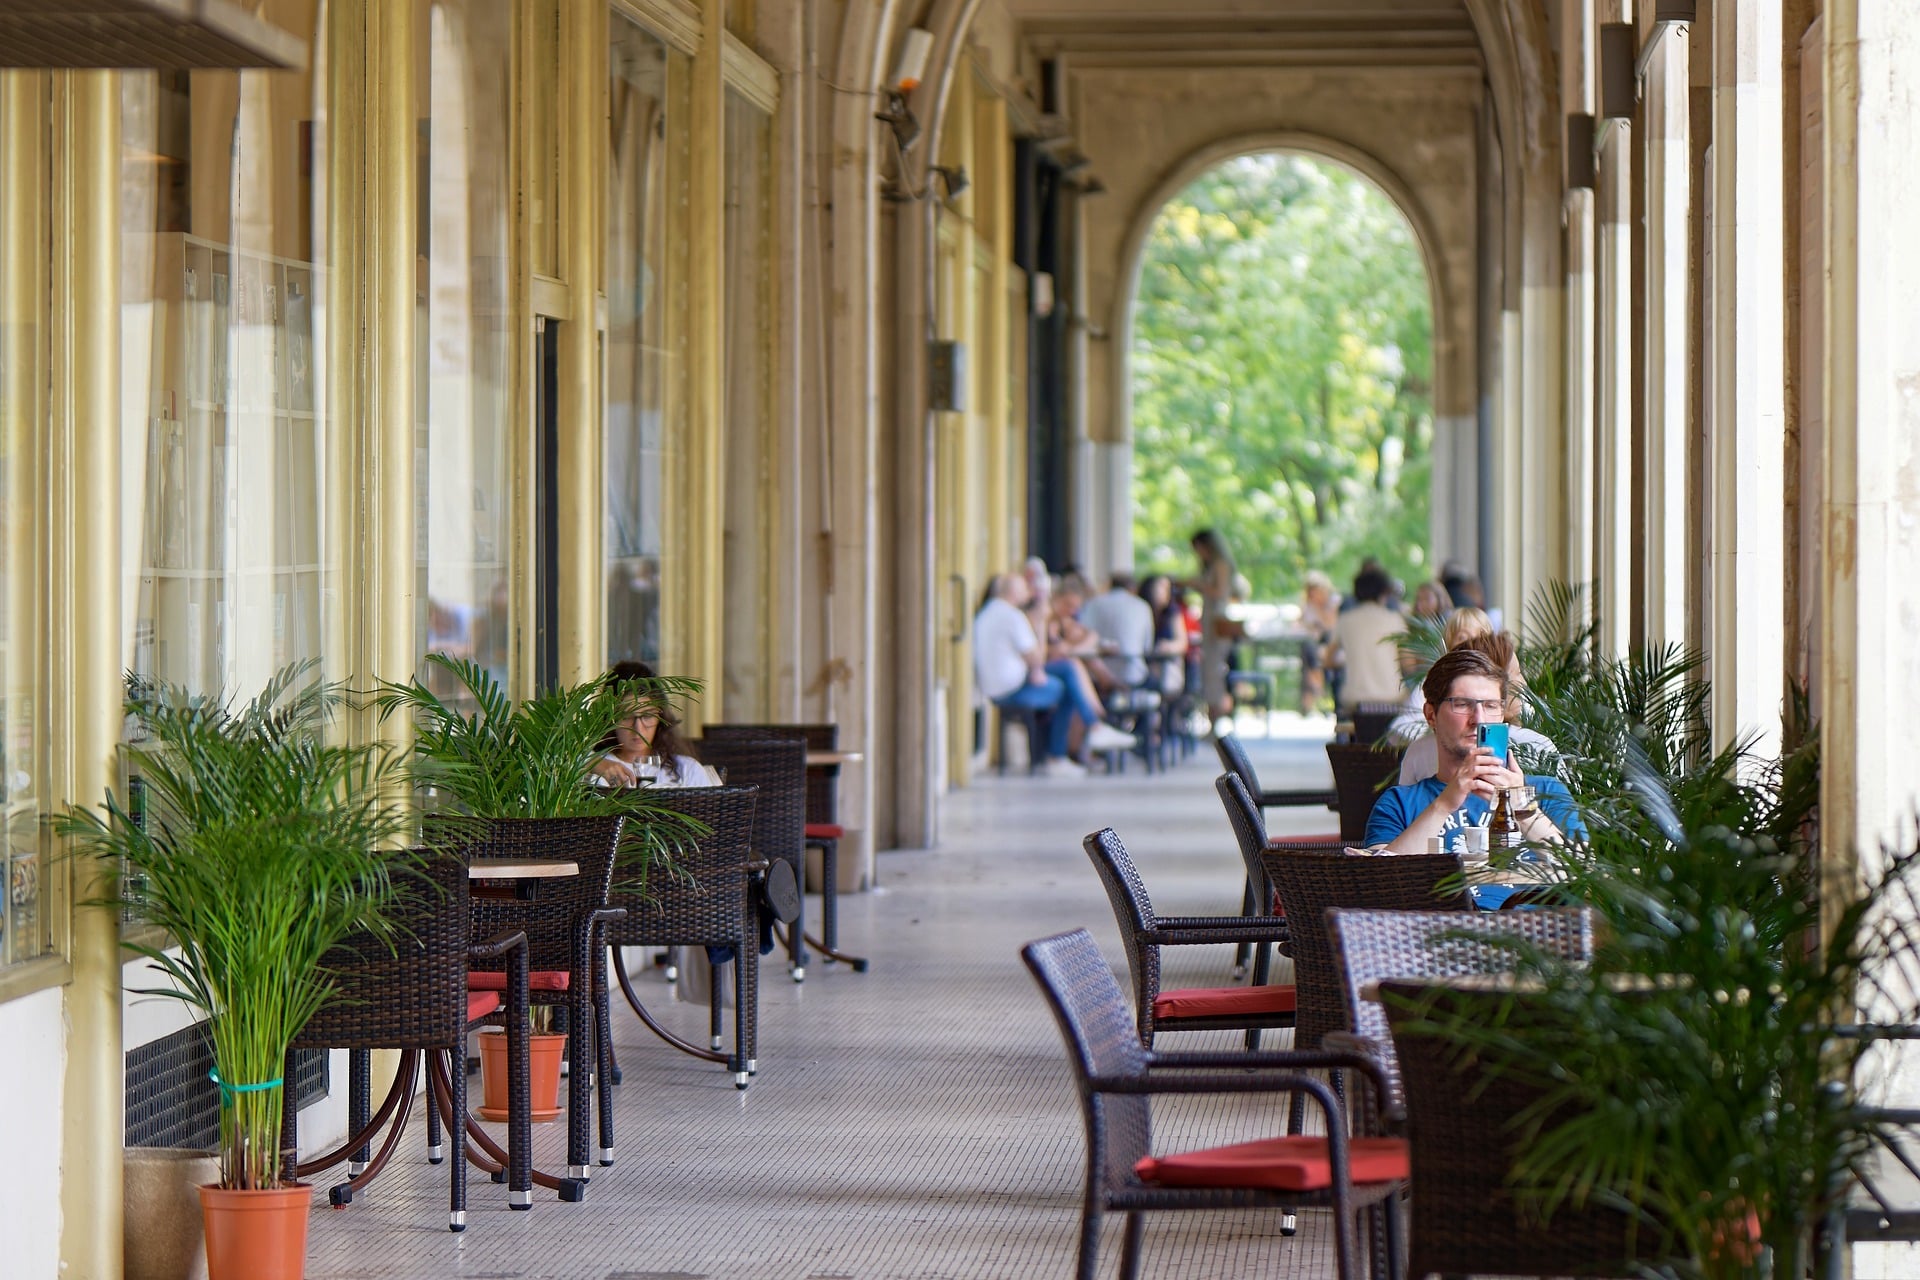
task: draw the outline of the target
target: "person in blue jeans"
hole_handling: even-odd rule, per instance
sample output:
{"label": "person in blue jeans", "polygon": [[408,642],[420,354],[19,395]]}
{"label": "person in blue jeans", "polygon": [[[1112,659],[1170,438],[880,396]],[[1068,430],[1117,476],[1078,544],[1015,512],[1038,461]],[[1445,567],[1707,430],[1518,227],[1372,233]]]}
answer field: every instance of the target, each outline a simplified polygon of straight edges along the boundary
{"label": "person in blue jeans", "polygon": [[1508,670],[1477,649],[1456,648],[1435,661],[1423,683],[1424,713],[1438,748],[1438,766],[1435,775],[1385,791],[1369,817],[1365,840],[1368,846],[1385,846],[1390,853],[1424,853],[1429,837],[1441,835],[1451,815],[1461,824],[1477,824],[1502,790],[1526,785],[1534,788],[1538,807],[1520,815],[1521,837],[1529,844],[1559,843],[1568,838],[1584,838],[1586,833],[1570,794],[1558,779],[1547,775],[1525,775],[1476,741],[1479,723],[1504,721],[1509,677]]}
{"label": "person in blue jeans", "polygon": [[1018,574],[996,576],[973,623],[975,683],[985,697],[1002,707],[1052,712],[1043,770],[1051,776],[1073,776],[1085,770],[1068,757],[1072,720],[1077,716],[1086,726],[1085,747],[1096,752],[1132,748],[1135,738],[1108,725],[1083,669],[1071,657],[1050,662],[1023,609],[1030,596],[1026,582]]}

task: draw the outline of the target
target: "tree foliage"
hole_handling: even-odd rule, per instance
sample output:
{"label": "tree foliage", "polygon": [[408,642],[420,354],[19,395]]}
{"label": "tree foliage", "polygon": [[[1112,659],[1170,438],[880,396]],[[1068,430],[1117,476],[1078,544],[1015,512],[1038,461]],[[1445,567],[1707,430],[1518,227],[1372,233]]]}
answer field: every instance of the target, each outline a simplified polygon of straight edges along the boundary
{"label": "tree foliage", "polygon": [[1257,594],[1271,599],[1296,593],[1305,570],[1318,567],[1345,579],[1369,553],[1408,583],[1427,575],[1432,311],[1425,269],[1413,230],[1391,200],[1370,182],[1339,166],[1292,154],[1265,153],[1229,160],[1200,177],[1166,205],[1154,224],[1143,256],[1133,327],[1134,530],[1139,568],[1179,572],[1189,567],[1188,536],[1205,525],[1222,529]]}

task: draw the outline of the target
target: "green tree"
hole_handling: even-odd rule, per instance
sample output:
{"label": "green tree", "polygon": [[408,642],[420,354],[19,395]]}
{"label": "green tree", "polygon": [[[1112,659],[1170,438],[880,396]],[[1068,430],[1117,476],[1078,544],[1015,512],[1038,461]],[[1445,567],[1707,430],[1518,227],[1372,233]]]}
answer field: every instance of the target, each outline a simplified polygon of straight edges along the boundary
{"label": "green tree", "polygon": [[1299,155],[1267,152],[1229,160],[1204,174],[1167,204],[1151,227],[1136,295],[1132,347],[1136,564],[1144,571],[1189,571],[1188,537],[1201,526],[1222,530],[1258,597],[1291,597],[1311,567],[1348,579],[1364,556],[1375,555],[1409,585],[1433,572],[1427,556],[1432,410],[1430,293],[1419,245],[1405,217],[1378,187],[1346,169]]}

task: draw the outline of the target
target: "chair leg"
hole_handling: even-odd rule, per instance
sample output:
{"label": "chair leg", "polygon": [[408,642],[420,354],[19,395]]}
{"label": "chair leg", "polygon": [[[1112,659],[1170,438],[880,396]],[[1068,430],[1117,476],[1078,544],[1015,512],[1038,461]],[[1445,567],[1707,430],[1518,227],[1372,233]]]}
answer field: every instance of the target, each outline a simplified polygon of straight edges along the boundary
{"label": "chair leg", "polygon": [[[723,988],[718,971],[710,974],[709,989],[709,1048],[714,1051],[720,1051],[724,1044]],[[729,964],[738,964],[737,960]]]}
{"label": "chair leg", "polygon": [[820,840],[815,843],[822,851],[822,935],[820,939],[806,938],[822,956],[825,963],[840,961],[847,963],[857,972],[865,973],[870,966],[867,959],[840,951],[837,947],[837,840]]}
{"label": "chair leg", "polygon": [[606,1168],[614,1163],[614,1123],[612,1089],[613,1059],[610,1012],[610,995],[602,974],[595,979],[596,999],[594,1038],[599,1048],[598,1058],[599,1064],[596,1080],[599,1132],[598,1164]]}
{"label": "chair leg", "polygon": [[[370,1050],[350,1050],[349,1061],[348,1119],[348,1132],[357,1133],[366,1130],[370,1114],[371,1060]],[[371,1143],[364,1143],[350,1155],[349,1172],[356,1174],[364,1169],[371,1156]],[[430,1127],[428,1137],[430,1160],[437,1137]]]}
{"label": "chair leg", "polygon": [[800,897],[801,906],[798,914],[789,927],[788,938],[789,960],[792,980],[797,983],[805,982],[807,955],[804,934],[805,897],[803,893]]}
{"label": "chair leg", "polygon": [[744,966],[743,980],[747,998],[736,1011],[738,1027],[744,1031],[746,1046],[746,1070],[750,1076],[757,1073],[758,1000],[759,986],[759,952],[754,938],[748,936],[736,953],[736,960]]}
{"label": "chair leg", "polygon": [[737,952],[731,967],[735,998],[735,1050],[729,1066],[737,1089],[746,1089],[749,1083],[747,1029],[750,1019],[748,1010],[747,965],[743,955]]}
{"label": "chair leg", "polygon": [[591,1179],[589,1156],[592,1101],[591,1082],[597,1052],[594,1044],[590,995],[582,992],[568,1004],[568,1176],[583,1181]]}
{"label": "chair leg", "polygon": [[715,1062],[724,1062],[724,1055],[701,1048],[678,1037],[661,1025],[647,1010],[638,997],[625,966],[624,958],[616,950],[613,960],[615,977],[629,1005],[645,1026],[668,1045],[692,1056]]}
{"label": "chair leg", "polygon": [[[444,1161],[445,1147],[439,1115],[434,1108],[427,1108],[426,1127],[427,1158],[429,1163],[438,1165]],[[350,1173],[357,1173],[364,1169],[365,1163],[363,1156],[368,1149],[364,1146],[349,1164]]]}
{"label": "chair leg", "polygon": [[1077,1268],[1077,1280],[1097,1280],[1101,1213],[1099,1208],[1089,1205],[1083,1211]]}
{"label": "chair leg", "polygon": [[1144,1214],[1138,1210],[1127,1213],[1125,1222],[1120,1273],[1122,1280],[1138,1280],[1141,1264],[1141,1246],[1144,1222]]}
{"label": "chair leg", "polygon": [[[451,1059],[456,1055],[464,1056],[464,1047],[458,1046],[449,1056],[449,1109],[451,1116],[447,1126],[451,1149],[450,1194],[450,1230],[460,1232],[465,1230],[467,1223],[467,1150],[464,1120],[467,1113],[467,1079],[463,1060],[455,1063]],[[435,1108],[429,1105],[427,1109],[431,1116]]]}
{"label": "chair leg", "polygon": [[[1251,952],[1251,943],[1242,942],[1236,945],[1234,956],[1233,976],[1236,981],[1247,976]],[[1253,917],[1256,913],[1255,887],[1250,877],[1244,889],[1242,907],[1240,914],[1244,917]]]}

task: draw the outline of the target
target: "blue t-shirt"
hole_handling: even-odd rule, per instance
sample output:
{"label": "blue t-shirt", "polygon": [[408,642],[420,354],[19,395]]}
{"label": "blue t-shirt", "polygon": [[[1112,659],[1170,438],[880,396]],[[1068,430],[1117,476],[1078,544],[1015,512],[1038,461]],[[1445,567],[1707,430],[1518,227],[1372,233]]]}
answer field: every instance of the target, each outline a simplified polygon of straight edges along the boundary
{"label": "blue t-shirt", "polygon": [[[1370,846],[1389,843],[1399,836],[1446,788],[1437,776],[1431,776],[1417,782],[1393,787],[1382,794],[1373,809],[1367,825],[1365,843]],[[1587,833],[1571,797],[1558,778],[1542,775],[1525,775],[1525,783],[1535,788],[1539,805],[1549,819],[1569,838],[1584,838]],[[1488,801],[1477,795],[1470,795],[1462,808],[1466,824],[1477,825],[1490,808]]]}

